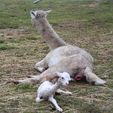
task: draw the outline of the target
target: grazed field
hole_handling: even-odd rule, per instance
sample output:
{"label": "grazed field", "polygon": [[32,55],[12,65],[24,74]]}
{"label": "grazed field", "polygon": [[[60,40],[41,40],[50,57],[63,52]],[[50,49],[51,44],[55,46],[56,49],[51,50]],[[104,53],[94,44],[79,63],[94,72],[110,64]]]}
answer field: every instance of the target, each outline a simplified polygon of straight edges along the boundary
{"label": "grazed field", "polygon": [[33,68],[35,63],[43,58],[49,51],[47,46],[40,35],[36,33],[36,32],[32,27],[30,19],[29,11],[34,8],[45,9],[51,9],[53,10],[48,17],[48,19],[54,28],[61,37],[65,40],[71,44],[84,48],[91,53],[95,60],[94,66],[94,70],[96,74],[107,81],[106,85],[102,86],[92,86],[88,84],[80,83],[71,83],[67,90],[73,91],[73,96],[69,96],[61,95],[56,97],[60,105],[64,109],[64,113],[113,113],[113,3],[108,0],[103,1],[99,4],[92,0],[44,0],[38,4],[34,5],[31,0],[0,0],[0,113],[56,113],[51,104],[47,102],[43,102],[37,105],[35,101],[35,98],[37,87],[36,85],[23,85],[5,84],[8,79],[15,78],[15,79],[24,78],[28,75],[38,74]]}

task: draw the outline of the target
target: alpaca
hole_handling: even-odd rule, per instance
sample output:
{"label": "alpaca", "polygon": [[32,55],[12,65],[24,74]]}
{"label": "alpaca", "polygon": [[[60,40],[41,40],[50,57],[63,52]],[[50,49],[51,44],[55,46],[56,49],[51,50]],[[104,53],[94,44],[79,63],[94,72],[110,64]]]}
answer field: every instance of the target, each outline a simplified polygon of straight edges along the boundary
{"label": "alpaca", "polygon": [[68,44],[58,36],[58,35],[54,30],[49,23],[47,19],[47,16],[50,11],[36,10],[37,11],[32,11],[30,12],[31,16],[31,19],[33,24],[43,37],[48,45],[50,49],[50,51],[46,56],[44,59],[37,63],[36,62],[35,69],[43,73],[39,74],[41,75],[33,76],[30,78],[25,79],[21,80],[12,80],[12,82],[17,83],[36,83],[44,81],[49,79],[49,76],[51,79],[52,73],[59,72],[66,72],[70,74],[71,78],[73,78],[73,80],[76,80],[77,77],[81,78],[85,77],[86,81],[90,83],[90,84],[101,85],[105,84],[106,82],[98,77],[92,70],[93,70],[93,57],[88,52],[83,49],[76,46],[71,46],[73,45]]}
{"label": "alpaca", "polygon": [[57,81],[54,85],[52,82],[48,81],[44,81],[39,87],[37,91],[36,103],[37,102],[38,103],[44,100],[48,100],[55,106],[56,110],[60,111],[61,113],[63,111],[61,107],[60,109],[60,106],[59,106],[54,98],[54,95],[57,90],[58,89],[62,86],[66,86],[70,83],[69,82],[71,79],[69,74],[65,72],[61,73],[58,72],[54,78],[57,78]]}

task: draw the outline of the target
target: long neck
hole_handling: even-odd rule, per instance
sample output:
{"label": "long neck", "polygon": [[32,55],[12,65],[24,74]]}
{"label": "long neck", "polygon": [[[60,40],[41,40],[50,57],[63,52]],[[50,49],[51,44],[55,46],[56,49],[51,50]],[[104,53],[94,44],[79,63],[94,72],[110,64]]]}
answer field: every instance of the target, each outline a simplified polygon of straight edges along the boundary
{"label": "long neck", "polygon": [[54,30],[47,20],[48,19],[44,18],[42,19],[41,19],[35,22],[36,29],[39,31],[44,38],[48,45],[50,49],[54,49],[60,46],[63,46],[67,44],[59,37],[59,36]]}

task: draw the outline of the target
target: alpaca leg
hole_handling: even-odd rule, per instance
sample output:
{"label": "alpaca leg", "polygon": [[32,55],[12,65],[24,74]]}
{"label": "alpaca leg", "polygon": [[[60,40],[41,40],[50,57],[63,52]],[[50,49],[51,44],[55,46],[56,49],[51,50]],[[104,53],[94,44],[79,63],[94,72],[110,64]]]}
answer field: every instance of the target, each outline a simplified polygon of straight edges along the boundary
{"label": "alpaca leg", "polygon": [[17,80],[13,79],[8,81],[8,83],[9,83],[20,84],[18,83],[27,84],[25,83],[30,84],[28,83],[34,84],[38,83],[40,80],[40,76],[36,76],[38,77],[28,78],[26,78],[22,80]]}
{"label": "alpaca leg", "polygon": [[72,92],[68,91],[64,91],[60,89],[59,89],[55,92],[61,94],[72,95]]}
{"label": "alpaca leg", "polygon": [[42,60],[41,61],[36,63],[35,65],[35,69],[39,71],[40,72],[42,72],[46,70],[48,66],[46,60],[44,59]]}
{"label": "alpaca leg", "polygon": [[86,79],[89,83],[97,85],[102,85],[106,83],[107,82],[101,79],[94,73],[92,71],[89,67],[87,67],[84,72],[84,76],[86,76]]}
{"label": "alpaca leg", "polygon": [[56,70],[56,67],[51,67],[53,68],[49,68],[39,75],[31,77],[32,78],[26,78],[22,80],[9,80],[8,83],[13,83],[17,84],[21,83],[25,84],[23,83],[29,83],[36,84],[40,82],[44,82],[46,80],[51,80],[51,78],[52,78],[56,75],[51,74],[59,71]]}
{"label": "alpaca leg", "polygon": [[59,106],[57,102],[53,97],[52,95],[50,98],[49,96],[49,101],[53,104],[58,111],[62,112],[63,111],[61,107]]}

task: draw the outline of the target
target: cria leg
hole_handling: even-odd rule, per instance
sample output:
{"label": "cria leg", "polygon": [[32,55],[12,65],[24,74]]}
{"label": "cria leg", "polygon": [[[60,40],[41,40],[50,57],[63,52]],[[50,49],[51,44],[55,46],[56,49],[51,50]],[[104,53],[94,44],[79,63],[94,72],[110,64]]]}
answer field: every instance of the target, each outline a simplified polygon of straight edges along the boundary
{"label": "cria leg", "polygon": [[36,63],[35,65],[35,69],[39,71],[40,72],[41,72],[45,71],[48,67],[47,63],[45,59],[41,60],[41,61]]}
{"label": "cria leg", "polygon": [[56,92],[60,94],[72,95],[72,92],[66,91],[64,91],[60,89],[59,88]]}
{"label": "cria leg", "polygon": [[58,111],[62,112],[63,111],[61,107],[59,106],[57,102],[53,97],[52,95],[50,98],[49,96],[49,101],[53,104]]}

